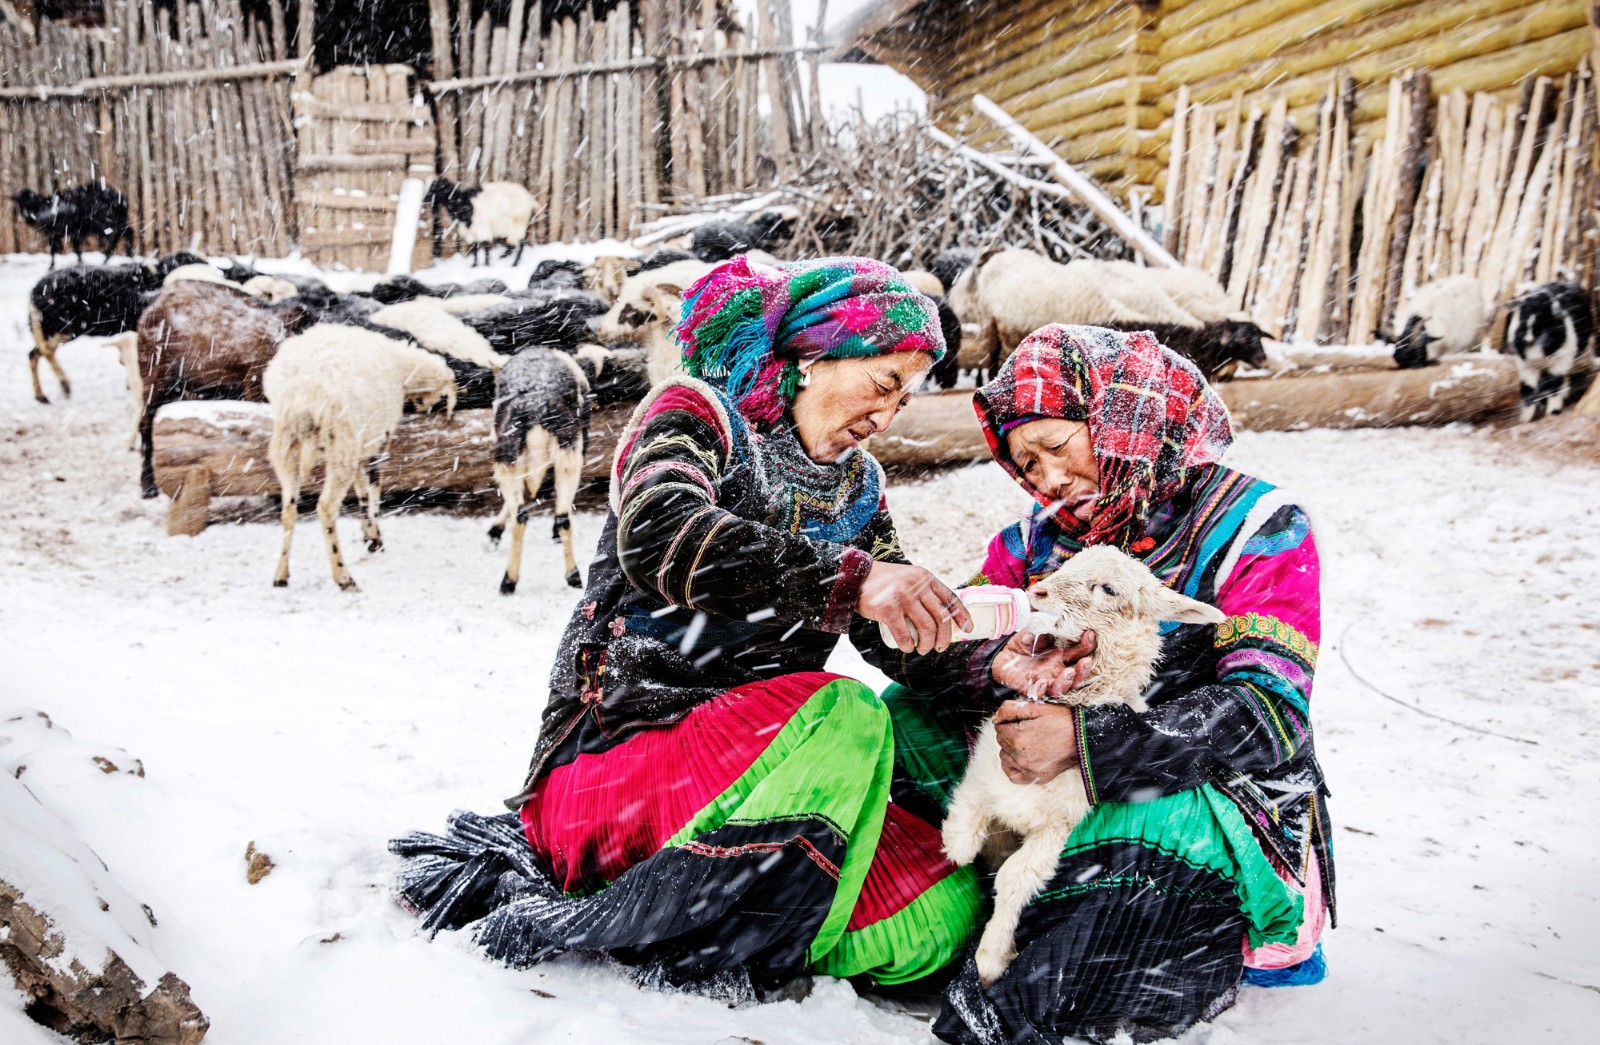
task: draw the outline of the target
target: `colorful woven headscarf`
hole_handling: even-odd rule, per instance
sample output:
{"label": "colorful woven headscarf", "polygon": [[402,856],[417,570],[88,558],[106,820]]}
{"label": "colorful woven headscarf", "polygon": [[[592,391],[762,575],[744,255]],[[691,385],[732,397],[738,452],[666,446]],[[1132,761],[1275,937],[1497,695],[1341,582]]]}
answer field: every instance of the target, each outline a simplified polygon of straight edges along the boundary
{"label": "colorful woven headscarf", "polygon": [[974,405],[993,457],[1071,532],[1084,525],[1025,479],[1010,455],[1004,434],[1025,421],[1050,418],[1087,422],[1102,490],[1093,517],[1081,539],[1084,544],[1109,543],[1125,548],[1142,535],[1152,507],[1171,499],[1195,467],[1218,461],[1233,439],[1226,406],[1192,363],[1158,343],[1149,332],[1119,332],[1093,327],[1050,325],[1029,334],[995,377],[975,394]]}
{"label": "colorful woven headscarf", "polygon": [[945,349],[934,302],[910,286],[892,267],[868,258],[831,258],[767,266],[739,257],[719,265],[687,290],[680,323],[674,328],[688,373],[722,387],[745,417],[763,429],[779,421],[799,386],[799,363],[817,360],[869,356],[901,351],[926,351],[938,359]]}

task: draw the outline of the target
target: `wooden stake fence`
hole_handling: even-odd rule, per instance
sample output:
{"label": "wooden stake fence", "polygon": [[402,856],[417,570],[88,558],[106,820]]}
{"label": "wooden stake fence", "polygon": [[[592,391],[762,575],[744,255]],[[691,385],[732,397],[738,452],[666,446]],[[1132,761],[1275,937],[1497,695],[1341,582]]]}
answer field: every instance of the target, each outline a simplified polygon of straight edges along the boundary
{"label": "wooden stake fence", "polygon": [[[102,178],[128,195],[136,249],[148,253],[202,244],[209,250],[287,254],[294,237],[289,205],[293,144],[289,126],[288,81],[302,65],[288,55],[281,0],[271,0],[267,20],[245,19],[238,0],[181,1],[172,9],[134,0],[107,0],[105,27],[85,30],[45,20],[35,37],[10,19],[0,27],[0,149],[0,181],[9,193],[25,187],[44,192]],[[39,250],[38,235],[10,220],[0,223],[0,251]]]}
{"label": "wooden stake fence", "polygon": [[1285,96],[1246,107],[1241,95],[1223,104],[1193,105],[1186,89],[1178,93],[1167,182],[1165,241],[1184,264],[1216,274],[1234,301],[1270,330],[1302,341],[1369,341],[1374,329],[1390,327],[1395,312],[1418,285],[1449,275],[1471,274],[1483,282],[1487,306],[1502,306],[1529,280],[1568,279],[1593,289],[1600,241],[1600,146],[1593,67],[1587,59],[1577,71],[1560,78],[1530,78],[1517,99],[1450,91],[1433,101],[1427,72],[1405,71],[1391,81],[1385,119],[1357,130],[1355,80],[1337,75],[1329,82],[1312,135],[1298,133]]}

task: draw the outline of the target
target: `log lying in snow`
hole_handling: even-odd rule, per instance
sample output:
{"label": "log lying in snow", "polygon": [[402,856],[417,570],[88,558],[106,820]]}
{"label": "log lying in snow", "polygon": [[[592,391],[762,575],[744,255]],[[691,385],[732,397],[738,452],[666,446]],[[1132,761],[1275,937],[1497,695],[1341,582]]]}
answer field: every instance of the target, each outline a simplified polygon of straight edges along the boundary
{"label": "log lying in snow", "polygon": [[[1510,357],[1483,354],[1445,358],[1439,365],[1416,370],[1371,369],[1234,381],[1217,386],[1240,430],[1379,427],[1481,420],[1517,405],[1517,380]],[[168,518],[169,534],[195,534],[205,528],[210,497],[276,494],[279,488],[265,456],[272,425],[269,406],[231,402],[173,404],[164,408],[156,420],[154,461],[158,486],[173,499]],[[463,410],[448,422],[441,415],[407,416],[397,430],[379,473],[383,490],[492,491],[492,418],[489,410]],[[896,420],[892,430],[871,440],[870,449],[887,468],[917,467],[984,460],[989,455],[972,409],[970,390],[918,395]],[[592,423],[584,477],[602,480],[608,473],[617,435],[633,410],[631,403],[597,412]]]}

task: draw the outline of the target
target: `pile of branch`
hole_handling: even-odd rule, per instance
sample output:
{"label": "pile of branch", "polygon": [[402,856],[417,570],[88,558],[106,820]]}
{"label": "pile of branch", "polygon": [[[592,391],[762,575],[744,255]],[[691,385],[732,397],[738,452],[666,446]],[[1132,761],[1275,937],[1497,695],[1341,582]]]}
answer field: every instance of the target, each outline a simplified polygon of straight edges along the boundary
{"label": "pile of branch", "polygon": [[980,248],[993,244],[1030,248],[1061,262],[1079,258],[1132,258],[1129,246],[1086,207],[1067,199],[1045,165],[1032,157],[977,152],[937,131],[923,116],[903,111],[871,123],[861,119],[825,131],[826,140],[776,192],[725,195],[710,199],[679,198],[669,205],[672,214],[651,224],[660,229],[685,224],[682,216],[716,207],[741,213],[781,203],[799,211],[791,240],[774,251],[787,256],[854,255],[876,257],[899,267],[924,267],[938,252],[955,247]]}

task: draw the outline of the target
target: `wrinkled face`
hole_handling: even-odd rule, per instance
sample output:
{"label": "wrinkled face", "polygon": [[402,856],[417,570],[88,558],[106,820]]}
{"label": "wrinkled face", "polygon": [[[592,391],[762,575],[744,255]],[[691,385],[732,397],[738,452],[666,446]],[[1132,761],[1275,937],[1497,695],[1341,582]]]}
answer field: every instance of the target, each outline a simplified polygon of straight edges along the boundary
{"label": "wrinkled face", "polygon": [[870,436],[887,429],[932,365],[933,356],[925,352],[896,352],[879,356],[818,361],[803,369],[809,374],[809,384],[798,391],[791,408],[799,438],[808,456],[820,463],[832,463]]}
{"label": "wrinkled face", "polygon": [[1010,431],[1005,437],[1009,452],[1025,480],[1078,520],[1087,523],[1091,518],[1100,493],[1098,471],[1088,426],[1085,422],[1054,419],[1042,419],[1025,423]]}

